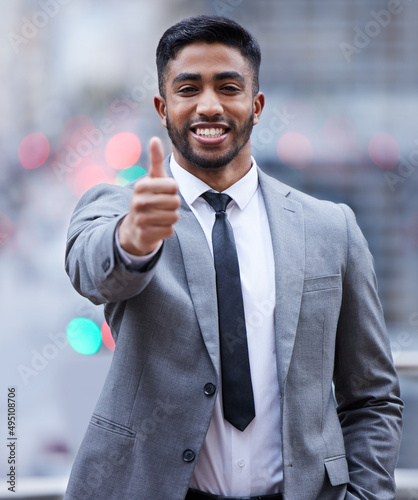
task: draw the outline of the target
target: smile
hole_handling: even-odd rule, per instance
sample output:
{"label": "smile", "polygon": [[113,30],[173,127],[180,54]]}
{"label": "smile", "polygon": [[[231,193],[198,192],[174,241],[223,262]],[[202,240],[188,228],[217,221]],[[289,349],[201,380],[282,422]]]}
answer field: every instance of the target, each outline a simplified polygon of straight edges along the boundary
{"label": "smile", "polygon": [[198,128],[194,130],[196,134],[202,137],[215,138],[219,137],[225,133],[225,129],[221,128]]}
{"label": "smile", "polygon": [[230,129],[224,125],[220,126],[221,125],[214,126],[210,124],[200,124],[197,126],[193,127],[190,129],[193,135],[198,142],[208,144],[216,144],[223,141],[227,137],[227,133]]}

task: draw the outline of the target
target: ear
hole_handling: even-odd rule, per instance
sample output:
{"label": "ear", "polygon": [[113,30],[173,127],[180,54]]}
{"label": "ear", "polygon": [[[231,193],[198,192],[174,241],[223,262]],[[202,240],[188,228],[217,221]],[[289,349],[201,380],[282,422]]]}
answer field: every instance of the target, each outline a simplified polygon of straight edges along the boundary
{"label": "ear", "polygon": [[154,104],[155,108],[161,119],[162,124],[166,129],[167,127],[167,122],[166,117],[167,119],[166,104],[165,99],[160,95],[155,95],[154,98]]}
{"label": "ear", "polygon": [[257,124],[259,120],[264,107],[265,101],[265,97],[263,93],[262,92],[258,92],[254,98],[253,105],[253,112],[254,114],[253,125]]}

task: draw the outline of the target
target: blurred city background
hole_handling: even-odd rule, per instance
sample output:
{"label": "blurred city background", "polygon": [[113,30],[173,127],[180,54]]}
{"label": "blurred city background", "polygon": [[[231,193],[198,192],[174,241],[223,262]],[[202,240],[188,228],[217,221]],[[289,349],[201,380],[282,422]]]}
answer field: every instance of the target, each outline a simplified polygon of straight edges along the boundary
{"label": "blurred city background", "polygon": [[409,479],[418,478],[418,371],[418,300],[418,3],[414,0],[155,0],[151,2],[143,0],[1,0],[0,27],[0,301],[1,305],[0,370],[3,393],[0,398],[0,498],[18,498],[7,490],[7,396],[9,387],[16,390],[17,481],[20,498],[51,497],[64,491],[66,479],[109,367],[113,347],[101,309],[76,294],[64,272],[64,249],[69,219],[79,197],[92,185],[102,182],[123,184],[144,173],[147,167],[147,142],[152,135],[162,136],[168,154],[171,148],[152,104],[156,91],[155,48],[164,30],[180,19],[203,13],[229,16],[246,26],[257,38],[262,49],[261,88],[266,96],[266,108],[252,135],[253,154],[264,171],[297,188],[323,199],[346,203],[353,208],[373,254],[394,357],[399,369],[405,408],[405,430],[398,467],[403,498],[418,499],[418,490]]}

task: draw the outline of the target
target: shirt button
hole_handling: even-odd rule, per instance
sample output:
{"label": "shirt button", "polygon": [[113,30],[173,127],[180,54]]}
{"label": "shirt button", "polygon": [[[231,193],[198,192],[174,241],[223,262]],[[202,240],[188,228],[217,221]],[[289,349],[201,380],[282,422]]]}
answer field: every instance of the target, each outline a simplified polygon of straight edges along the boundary
{"label": "shirt button", "polygon": [[186,462],[190,462],[194,460],[195,456],[194,450],[188,449],[183,452],[183,460]]}
{"label": "shirt button", "polygon": [[215,385],[211,383],[207,383],[204,387],[204,394],[207,396],[213,396],[216,391],[216,387]]}
{"label": "shirt button", "polygon": [[246,465],[245,460],[242,459],[238,461],[238,465],[241,469],[242,468]]}

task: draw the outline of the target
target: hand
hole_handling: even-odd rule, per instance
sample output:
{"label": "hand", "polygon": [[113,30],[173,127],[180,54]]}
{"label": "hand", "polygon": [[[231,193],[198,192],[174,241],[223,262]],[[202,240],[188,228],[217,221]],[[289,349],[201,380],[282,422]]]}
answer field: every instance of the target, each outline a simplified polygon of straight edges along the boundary
{"label": "hand", "polygon": [[181,202],[177,184],[173,178],[167,176],[164,167],[164,153],[161,140],[154,136],[149,143],[149,153],[150,163],[148,175],[135,184],[129,211],[119,227],[119,241],[123,249],[132,254],[140,256],[146,255],[158,248],[162,241],[172,235],[174,231],[174,225],[179,217],[179,209]]}

